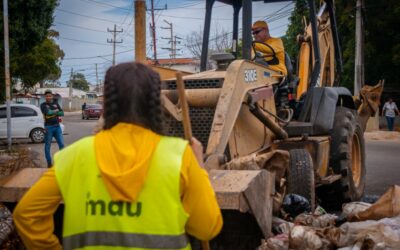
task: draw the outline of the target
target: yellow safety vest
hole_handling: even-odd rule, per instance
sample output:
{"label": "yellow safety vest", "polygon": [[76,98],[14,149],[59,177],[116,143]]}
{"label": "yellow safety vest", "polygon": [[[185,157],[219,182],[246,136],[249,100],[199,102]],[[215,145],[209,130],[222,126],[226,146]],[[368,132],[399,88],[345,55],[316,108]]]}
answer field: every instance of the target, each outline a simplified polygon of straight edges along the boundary
{"label": "yellow safety vest", "polygon": [[180,174],[183,154],[188,142],[181,139],[169,137],[162,137],[152,157],[146,181],[137,201],[132,203],[112,201],[103,181],[96,162],[94,146],[94,136],[85,138],[57,153],[55,157],[55,175],[65,203],[63,231],[63,249],[70,249],[191,249],[185,230],[185,226],[188,216],[183,207],[180,197]]}

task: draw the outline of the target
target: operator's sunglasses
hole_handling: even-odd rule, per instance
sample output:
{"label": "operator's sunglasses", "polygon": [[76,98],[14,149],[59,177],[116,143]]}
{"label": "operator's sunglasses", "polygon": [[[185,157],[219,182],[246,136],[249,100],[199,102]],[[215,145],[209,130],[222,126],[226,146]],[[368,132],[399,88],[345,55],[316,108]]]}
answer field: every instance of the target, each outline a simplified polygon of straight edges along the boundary
{"label": "operator's sunglasses", "polygon": [[264,29],[258,29],[260,30],[256,30],[251,33],[254,35],[256,35]]}

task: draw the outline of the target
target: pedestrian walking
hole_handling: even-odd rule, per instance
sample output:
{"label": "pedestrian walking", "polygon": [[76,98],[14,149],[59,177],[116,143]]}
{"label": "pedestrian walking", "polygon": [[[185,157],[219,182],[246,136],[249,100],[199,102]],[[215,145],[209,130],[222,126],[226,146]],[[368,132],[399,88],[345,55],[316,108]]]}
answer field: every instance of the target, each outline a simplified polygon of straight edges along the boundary
{"label": "pedestrian walking", "polygon": [[395,102],[393,102],[392,98],[389,97],[387,102],[385,102],[385,103],[382,110],[382,116],[384,115],[386,119],[389,132],[394,130],[394,123],[396,114],[396,112],[399,116],[400,114]]}
{"label": "pedestrian walking", "polygon": [[47,162],[47,166],[50,167],[52,166],[51,149],[51,144],[53,137],[55,138],[57,143],[60,150],[64,148],[64,144],[62,132],[59,122],[60,122],[59,116],[64,116],[64,112],[56,100],[54,100],[52,90],[46,90],[44,94],[45,94],[45,101],[40,106],[42,112],[44,117],[45,137],[45,157]]}
{"label": "pedestrian walking", "polygon": [[202,145],[193,137],[190,145],[183,139],[165,136],[162,129],[160,91],[160,78],[158,74],[145,65],[138,63],[124,63],[109,68],[106,73],[104,87],[104,120],[103,129],[96,134],[82,139],[69,146],[55,155],[54,165],[26,194],[19,203],[14,212],[15,225],[23,241],[29,249],[57,249],[61,247],[57,238],[53,233],[53,214],[61,201],[65,203],[63,225],[63,249],[123,249],[190,249],[187,233],[201,240],[210,240],[218,234],[222,226],[222,216],[206,171],[202,168],[203,162]]}

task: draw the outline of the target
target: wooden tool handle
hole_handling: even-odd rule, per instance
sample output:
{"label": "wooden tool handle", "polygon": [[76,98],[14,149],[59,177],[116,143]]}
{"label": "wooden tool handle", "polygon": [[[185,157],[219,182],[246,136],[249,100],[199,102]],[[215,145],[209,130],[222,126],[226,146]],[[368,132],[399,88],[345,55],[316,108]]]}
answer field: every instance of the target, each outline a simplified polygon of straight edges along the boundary
{"label": "wooden tool handle", "polygon": [[192,132],[190,118],[189,113],[189,109],[188,104],[186,98],[184,83],[182,77],[182,73],[177,71],[176,76],[177,80],[176,82],[179,94],[180,104],[181,102],[182,113],[183,123],[184,133],[185,139],[187,139],[190,143],[192,136]]}
{"label": "wooden tool handle", "polygon": [[[183,81],[181,72],[176,72],[176,77],[177,81],[176,82],[179,94],[179,97],[181,105],[182,111],[182,117],[184,132],[185,139],[187,139],[190,144],[192,137],[192,132],[190,118],[189,113],[189,109],[188,104],[186,98],[184,82]],[[201,244],[202,250],[210,250],[209,242],[207,241],[201,241]]]}

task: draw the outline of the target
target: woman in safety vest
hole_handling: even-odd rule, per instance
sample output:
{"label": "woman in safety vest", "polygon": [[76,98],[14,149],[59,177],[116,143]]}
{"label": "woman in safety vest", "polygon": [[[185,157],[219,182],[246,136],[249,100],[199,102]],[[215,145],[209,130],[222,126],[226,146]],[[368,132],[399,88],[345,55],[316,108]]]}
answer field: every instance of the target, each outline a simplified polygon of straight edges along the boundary
{"label": "woman in safety vest", "polygon": [[160,78],[158,74],[145,65],[138,63],[125,63],[109,68],[106,73],[104,87],[104,129],[95,135],[84,138],[57,153],[54,158],[54,166],[30,189],[19,203],[14,212],[15,225],[25,245],[30,249],[60,249],[61,245],[54,233],[53,215],[61,201],[65,203],[63,226],[63,249],[83,248],[88,249],[114,249],[120,247],[124,249],[190,249],[187,233],[201,240],[210,240],[218,234],[222,226],[222,217],[206,171],[200,167],[202,163],[202,145],[193,137],[191,148],[186,141],[178,138],[162,136],[162,129],[160,95]]}

